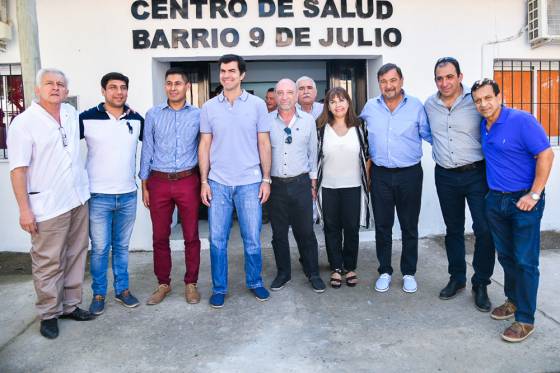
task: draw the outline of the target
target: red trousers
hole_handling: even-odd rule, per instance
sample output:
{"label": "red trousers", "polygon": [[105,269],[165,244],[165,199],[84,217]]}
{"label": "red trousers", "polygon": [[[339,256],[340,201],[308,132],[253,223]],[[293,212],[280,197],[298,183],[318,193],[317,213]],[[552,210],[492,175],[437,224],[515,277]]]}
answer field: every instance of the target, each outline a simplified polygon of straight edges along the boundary
{"label": "red trousers", "polygon": [[177,206],[183,233],[185,249],[185,259],[186,269],[184,280],[186,284],[197,283],[200,263],[200,243],[198,229],[198,214],[200,202],[200,179],[198,173],[193,174],[179,180],[169,180],[152,175],[148,179],[147,184],[150,202],[150,210],[153,232],[153,249],[154,271],[159,284],[170,284],[170,276],[172,264],[169,237],[170,239],[172,216],[175,206]]}

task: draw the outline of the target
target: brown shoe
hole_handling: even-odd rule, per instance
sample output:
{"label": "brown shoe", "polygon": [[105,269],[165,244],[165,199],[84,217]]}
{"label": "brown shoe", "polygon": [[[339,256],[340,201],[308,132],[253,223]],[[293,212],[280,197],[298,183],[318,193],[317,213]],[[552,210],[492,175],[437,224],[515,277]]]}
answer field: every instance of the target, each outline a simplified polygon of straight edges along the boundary
{"label": "brown shoe", "polygon": [[169,285],[165,284],[159,284],[158,287],[150,297],[147,302],[147,305],[154,305],[158,304],[171,292],[171,288]]}
{"label": "brown shoe", "polygon": [[516,343],[514,342],[520,342],[524,340],[533,333],[534,329],[534,325],[519,322],[515,322],[503,332],[501,336],[505,341]]}
{"label": "brown shoe", "polygon": [[491,314],[491,317],[496,320],[505,320],[510,318],[514,316],[516,309],[516,307],[508,298],[505,303],[494,309]]}
{"label": "brown shoe", "polygon": [[200,302],[200,295],[197,289],[197,285],[193,283],[189,283],[191,284],[186,284],[185,291],[185,298],[187,303],[192,304],[196,304]]}

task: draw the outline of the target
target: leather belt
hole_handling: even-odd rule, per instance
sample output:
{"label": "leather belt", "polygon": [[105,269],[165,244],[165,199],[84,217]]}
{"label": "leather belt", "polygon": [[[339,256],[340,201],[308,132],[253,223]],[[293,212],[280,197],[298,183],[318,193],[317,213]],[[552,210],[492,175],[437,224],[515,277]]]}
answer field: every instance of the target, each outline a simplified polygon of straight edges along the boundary
{"label": "leather belt", "polygon": [[170,173],[153,170],[150,172],[150,176],[153,176],[162,179],[173,181],[179,180],[192,175],[193,174],[197,171],[197,167],[191,169],[178,172],[172,172]]}
{"label": "leather belt", "polygon": [[375,168],[382,170],[387,172],[394,173],[406,170],[415,168],[420,166],[420,162],[416,164],[411,166],[398,168],[390,168],[382,166],[379,166],[375,164],[373,164]]}
{"label": "leather belt", "polygon": [[271,178],[273,182],[272,184],[274,185],[274,183],[291,183],[299,180],[305,177],[305,178],[309,179],[309,175],[308,173],[304,173],[293,177],[284,177],[286,178],[278,177],[271,177]]}
{"label": "leather belt", "polygon": [[485,162],[483,161],[485,160],[481,160],[476,162],[464,165],[459,167],[453,168],[445,168],[445,170],[455,172],[460,172],[460,173],[469,171],[477,169],[484,167]]}
{"label": "leather belt", "polygon": [[490,191],[497,194],[509,195],[522,194],[526,194],[530,192],[530,190],[528,189],[516,191],[503,191],[493,190],[491,189]]}

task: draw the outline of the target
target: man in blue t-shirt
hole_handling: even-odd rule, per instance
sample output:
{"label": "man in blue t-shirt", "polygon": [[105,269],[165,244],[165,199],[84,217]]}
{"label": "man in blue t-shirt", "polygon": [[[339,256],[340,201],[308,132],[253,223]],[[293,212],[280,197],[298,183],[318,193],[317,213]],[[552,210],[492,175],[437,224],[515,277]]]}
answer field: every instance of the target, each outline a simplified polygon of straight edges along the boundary
{"label": "man in blue t-shirt", "polygon": [[491,317],[498,320],[504,320],[515,316],[515,322],[502,333],[502,339],[511,342],[520,342],[527,338],[534,330],[534,317],[539,277],[540,223],[544,208],[544,189],[551,169],[554,156],[543,128],[533,116],[525,112],[501,106],[502,100],[498,84],[494,80],[484,79],[474,83],[471,89],[473,99],[478,111],[484,118],[481,123],[481,136],[482,148],[486,161],[488,183],[490,190],[486,198],[486,212],[498,255],[498,259],[504,270],[504,290],[507,298],[505,303],[492,311]]}

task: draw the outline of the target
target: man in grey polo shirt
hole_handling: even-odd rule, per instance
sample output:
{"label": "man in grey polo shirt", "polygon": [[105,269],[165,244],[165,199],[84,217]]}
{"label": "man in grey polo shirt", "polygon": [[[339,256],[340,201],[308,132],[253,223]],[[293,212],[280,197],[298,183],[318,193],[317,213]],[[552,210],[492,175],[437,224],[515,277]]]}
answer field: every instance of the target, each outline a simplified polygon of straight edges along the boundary
{"label": "man in grey polo shirt", "polygon": [[296,85],[291,79],[282,79],[276,85],[275,92],[278,109],[269,114],[271,122],[272,164],[272,178],[270,206],[270,215],[273,235],[272,241],[277,269],[277,275],[271,285],[271,290],[281,290],[291,278],[290,250],[288,237],[289,227],[292,226],[294,236],[296,240],[304,269],[315,292],[320,293],[325,290],[325,285],[319,276],[318,261],[318,246],[313,227],[313,201],[316,197],[317,169],[317,139],[315,122],[312,116],[296,108]]}
{"label": "man in grey polo shirt", "polygon": [[245,262],[246,284],[257,299],[263,301],[268,299],[269,293],[264,287],[261,274],[262,264],[260,237],[262,213],[261,204],[267,201],[270,193],[270,169],[271,165],[270,122],[264,101],[241,88],[241,83],[245,76],[246,64],[242,57],[230,54],[222,56],[219,61],[219,75],[223,90],[220,94],[205,103],[201,111],[200,125],[199,164],[201,180],[201,200],[209,209],[210,250],[213,287],[213,293],[210,299],[210,305],[215,308],[223,307],[227,290],[228,270],[227,245],[235,207],[244,246]]}
{"label": "man in grey polo shirt", "polygon": [[486,288],[490,281],[495,261],[494,246],[485,213],[485,202],[484,198],[488,191],[483,157],[480,140],[480,123],[482,119],[473,102],[469,88],[462,85],[462,75],[458,61],[450,56],[437,60],[434,69],[435,81],[438,92],[426,100],[425,107],[429,120],[433,141],[433,155],[436,163],[435,174],[435,181],[443,217],[447,228],[445,243],[448,260],[449,282],[439,295],[441,299],[451,299],[466,286],[466,270],[464,232],[465,220],[465,199],[469,206],[473,222],[473,230],[476,238],[473,262],[474,273],[471,279],[475,305],[478,310],[488,312],[491,307]]}

